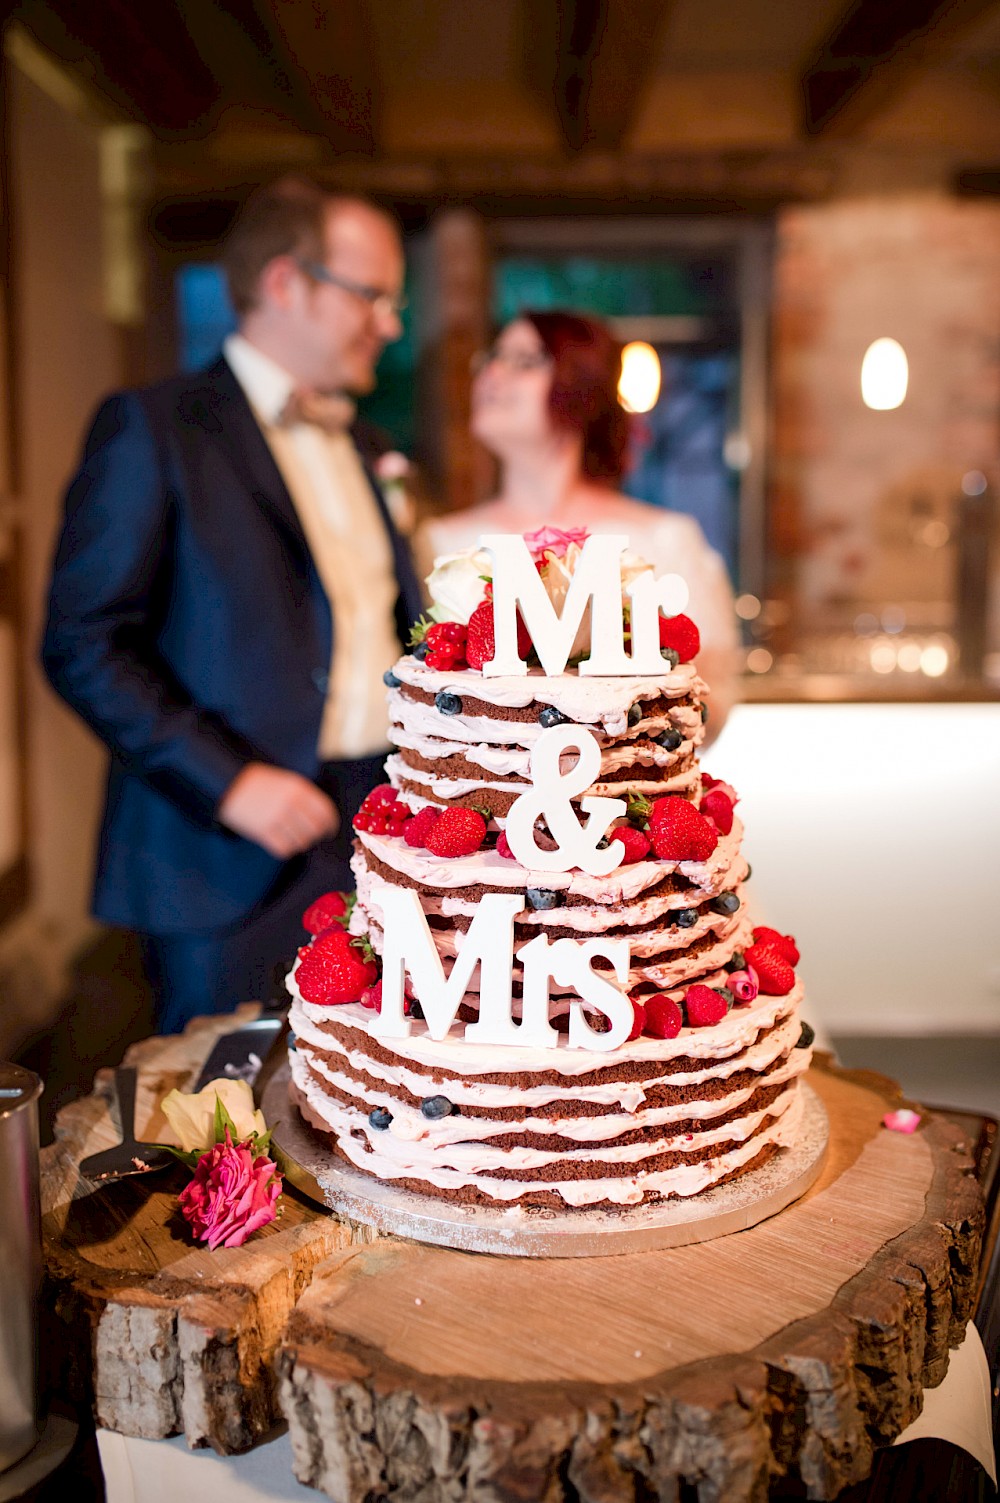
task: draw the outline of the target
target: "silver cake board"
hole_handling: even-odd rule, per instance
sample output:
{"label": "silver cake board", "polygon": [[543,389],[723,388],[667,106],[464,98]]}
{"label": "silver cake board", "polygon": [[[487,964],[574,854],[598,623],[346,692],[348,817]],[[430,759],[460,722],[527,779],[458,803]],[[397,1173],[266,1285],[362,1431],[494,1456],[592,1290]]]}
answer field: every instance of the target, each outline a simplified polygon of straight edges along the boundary
{"label": "silver cake board", "polygon": [[290,1098],[287,1060],[272,1076],[263,1092],[262,1107],[268,1125],[273,1128],[272,1153],[289,1183],[312,1200],[335,1213],[388,1234],[466,1251],[525,1257],[595,1257],[674,1247],[707,1241],[745,1229],[780,1212],[806,1192],[820,1175],[829,1137],[828,1115],[817,1094],[802,1080],[798,1086],[804,1097],[800,1133],[793,1147],[779,1150],[763,1166],[698,1196],[647,1206],[551,1211],[537,1208],[468,1206],[402,1189],[359,1171],[334,1153],[328,1140],[306,1123]]}

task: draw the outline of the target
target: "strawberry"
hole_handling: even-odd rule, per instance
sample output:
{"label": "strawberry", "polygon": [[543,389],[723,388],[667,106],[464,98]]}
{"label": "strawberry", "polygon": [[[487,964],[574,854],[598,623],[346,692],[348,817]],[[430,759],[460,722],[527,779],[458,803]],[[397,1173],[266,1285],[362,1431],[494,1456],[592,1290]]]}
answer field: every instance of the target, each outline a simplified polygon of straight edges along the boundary
{"label": "strawberry", "polygon": [[426,848],[427,837],[441,815],[441,809],[432,805],[427,805],[404,824],[402,832],[403,838],[407,845],[416,848]]}
{"label": "strawberry", "polygon": [[695,658],[700,649],[700,634],[696,624],[687,616],[682,614],[671,617],[659,617],[660,647],[676,650],[682,663],[688,662]]}
{"label": "strawberry", "polygon": [[295,975],[299,989],[305,1001],[320,1005],[336,1005],[359,1000],[363,992],[374,983],[378,975],[378,968],[367,942],[337,929],[327,931],[299,952],[300,962]]}
{"label": "strawberry", "polygon": [[[468,626],[468,636],[466,646],[466,659],[470,668],[481,670],[484,663],[492,660],[495,650],[494,620],[492,599],[488,598],[481,603],[472,614]],[[519,612],[517,616],[517,644],[520,657],[526,660],[530,653],[532,644],[530,637]]]}
{"label": "strawberry", "polygon": [[622,864],[630,864],[644,859],[650,851],[650,842],[647,836],[641,831],[629,825],[617,826],[611,833],[610,840],[620,842],[625,847],[625,853]]}
{"label": "strawberry", "polygon": [[699,813],[687,799],[677,795],[668,795],[653,802],[649,817],[649,831],[654,851],[658,858],[677,862],[686,861],[700,862],[707,860],[717,847],[719,835],[713,825]]}
{"label": "strawberry", "polygon": [[713,823],[720,834],[727,835],[732,831],[734,815],[734,805],[722,788],[712,788],[702,796],[699,807],[701,814]]}
{"label": "strawberry", "polygon": [[354,900],[353,894],[349,897],[346,893],[332,891],[324,894],[313,902],[302,915],[302,925],[311,935],[318,935],[337,925],[343,925],[349,916]]}
{"label": "strawberry", "polygon": [[687,989],[684,998],[685,1009],[689,1025],[693,1027],[713,1026],[726,1016],[728,1009],[727,1001],[718,991],[703,984],[695,984]]}
{"label": "strawberry", "polygon": [[640,1037],[646,1029],[646,1007],[642,1001],[631,997],[634,1013],[634,1018],[632,1030],[628,1036],[628,1041],[632,1041]]}
{"label": "strawberry", "polygon": [[789,963],[793,967],[799,963],[800,953],[794,938],[789,935],[783,935],[772,928],[760,926],[753,929],[753,937],[755,941],[760,941],[774,945]]}
{"label": "strawberry", "polygon": [[434,855],[449,858],[471,855],[481,847],[486,834],[486,822],[476,810],[455,806],[444,808],[439,818],[434,824],[426,840],[426,846]]}
{"label": "strawberry", "polygon": [[792,964],[776,945],[768,941],[757,941],[745,951],[746,962],[756,973],[760,992],[766,995],[779,996],[787,995],[795,986],[795,974]]}
{"label": "strawberry", "polygon": [[656,994],[647,998],[645,1002],[645,1032],[650,1035],[665,1039],[673,1039],[679,1035],[684,1021],[682,1011],[678,1003],[665,994]]}

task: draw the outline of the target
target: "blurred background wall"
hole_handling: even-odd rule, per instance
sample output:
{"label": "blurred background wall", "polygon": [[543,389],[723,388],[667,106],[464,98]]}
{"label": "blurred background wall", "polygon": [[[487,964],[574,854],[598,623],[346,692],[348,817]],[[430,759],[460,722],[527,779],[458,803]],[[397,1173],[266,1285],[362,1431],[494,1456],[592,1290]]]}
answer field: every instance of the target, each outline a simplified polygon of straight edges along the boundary
{"label": "blurred background wall", "polygon": [[[1000,986],[992,875],[963,856],[1000,835],[1000,557],[994,542],[1000,442],[1000,7],[996,0],[350,0],[166,0],[142,9],[125,1],[30,0],[4,7],[3,233],[0,268],[0,1051],[50,1016],[80,954],[101,939],[87,919],[91,856],[104,756],[43,685],[34,663],[45,579],[62,500],[89,414],[105,391],[209,361],[232,320],[217,263],[219,242],[248,191],[289,169],[379,199],[399,216],[407,236],[409,311],[404,339],[387,353],[370,412],[420,464],[422,506],[447,511],[488,495],[493,468],[467,436],[470,358],[519,306],[570,304],[610,317],[623,337],[652,343],[664,373],[660,400],[638,423],[629,490],[652,503],[693,512],[731,569],[745,638],[746,696],[711,763],[744,787],[762,903],[805,934],[806,978],[828,1020],[857,1030],[996,1026]],[[861,398],[861,360],[878,338],[896,339],[908,356],[909,384],[901,406],[875,411]],[[870,927],[862,985],[842,939],[867,871],[885,922]],[[952,936],[952,1006],[940,1016],[941,966],[928,966],[917,941],[935,923]]]}

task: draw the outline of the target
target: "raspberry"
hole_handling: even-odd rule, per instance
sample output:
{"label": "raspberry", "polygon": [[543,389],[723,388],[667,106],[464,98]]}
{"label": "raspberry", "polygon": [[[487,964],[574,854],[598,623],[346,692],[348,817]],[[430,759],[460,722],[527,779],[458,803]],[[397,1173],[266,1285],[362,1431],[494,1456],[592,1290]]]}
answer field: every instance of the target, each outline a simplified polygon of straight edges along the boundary
{"label": "raspberry", "polygon": [[363,809],[353,818],[352,825],[355,830],[361,832],[370,832],[371,828],[372,816]]}
{"label": "raspberry", "polygon": [[363,1007],[374,1010],[380,1014],[381,1008],[381,999],[382,983],[381,978],[363,991],[358,999]]}
{"label": "raspberry", "polygon": [[772,928],[760,926],[753,929],[753,936],[754,940],[774,945],[789,963],[793,967],[799,963],[800,953],[793,936],[781,934]]}
{"label": "raspberry", "polygon": [[699,807],[701,814],[715,825],[720,834],[727,835],[732,831],[734,815],[734,804],[720,788],[712,788],[702,796]]}
{"label": "raspberry", "polygon": [[659,622],[660,648],[670,648],[677,652],[681,662],[688,662],[695,658],[700,649],[700,634],[696,624],[687,616],[682,614],[671,617],[660,617]]}
{"label": "raspberry", "polygon": [[353,938],[339,928],[322,934],[300,953],[300,962],[295,976],[299,989],[305,1001],[320,1005],[336,1005],[359,1000],[363,991],[374,983],[378,975],[378,968],[365,941]]}
{"label": "raspberry", "polygon": [[317,935],[344,922],[349,914],[350,905],[346,893],[331,891],[317,898],[305,911],[302,916],[303,927],[311,934]]}
{"label": "raspberry", "polygon": [[404,824],[402,832],[403,838],[407,845],[416,848],[425,848],[428,834],[440,816],[441,810],[435,806],[427,805]]}
{"label": "raspberry", "polygon": [[509,845],[505,832],[501,831],[497,837],[496,851],[502,858],[512,860],[516,859]]}
{"label": "raspberry", "polygon": [[467,628],[456,622],[435,623],[428,628],[424,639],[429,649],[424,662],[429,668],[447,671],[460,666],[465,667],[465,646],[467,635]]}
{"label": "raspberry", "polygon": [[683,1025],[683,1013],[678,1003],[665,994],[655,994],[645,1000],[645,1032],[650,1035],[665,1039],[672,1039],[678,1036]]}
{"label": "raspberry", "polygon": [[384,784],[372,789],[365,798],[361,807],[367,812],[373,812],[377,809],[395,802],[397,798],[397,790],[390,784]]}
{"label": "raspberry", "polygon": [[389,824],[389,817],[387,813],[379,811],[368,816],[369,821],[368,828],[370,833],[378,835],[383,835],[388,832]]}
{"label": "raspberry", "polygon": [[611,832],[610,839],[621,843],[626,850],[622,864],[630,864],[644,859],[650,851],[650,841],[643,832],[629,825],[624,825],[618,827]]}
{"label": "raspberry", "polygon": [[756,973],[760,992],[766,995],[779,996],[787,995],[795,986],[795,974],[792,964],[776,945],[768,941],[757,941],[745,951],[746,962]]}
{"label": "raspberry", "polygon": [[634,1018],[632,1030],[628,1036],[628,1042],[640,1037],[646,1029],[646,1008],[643,1002],[634,998],[630,998],[634,1011]]}
{"label": "raspberry", "polygon": [[650,836],[655,854],[661,859],[679,862],[686,861],[700,862],[709,859],[718,844],[718,833],[711,823],[700,814],[689,801],[679,795],[669,795],[654,801],[649,816]]}
{"label": "raspberry", "polygon": [[453,806],[444,809],[428,835],[426,842],[427,849],[435,855],[447,858],[453,858],[472,854],[480,848],[486,835],[486,822],[476,810]]}
{"label": "raspberry", "polygon": [[726,1016],[728,1008],[726,1000],[714,989],[702,984],[697,984],[688,988],[684,997],[685,1009],[689,1025],[693,1027],[713,1026]]}

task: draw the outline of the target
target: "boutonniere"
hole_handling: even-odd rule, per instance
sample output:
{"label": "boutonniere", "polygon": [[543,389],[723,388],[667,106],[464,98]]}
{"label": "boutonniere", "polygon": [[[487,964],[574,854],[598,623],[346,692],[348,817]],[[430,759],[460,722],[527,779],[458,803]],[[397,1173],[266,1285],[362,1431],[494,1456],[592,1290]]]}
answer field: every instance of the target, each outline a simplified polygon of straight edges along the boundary
{"label": "boutonniere", "polygon": [[407,489],[407,482],[412,474],[412,466],[406,456],[398,451],[390,451],[378,456],[373,467],[375,476],[382,490],[393,521],[399,531],[409,535],[413,530],[416,518],[415,504]]}
{"label": "boutonniere", "polygon": [[177,1138],[179,1146],[166,1145],[192,1172],[192,1180],[178,1196],[178,1205],[197,1239],[208,1243],[209,1248],[240,1246],[251,1234],[277,1218],[277,1202],[282,1190],[282,1177],[269,1154],[271,1136],[261,1112],[254,1108],[251,1087],[243,1080],[218,1079],[196,1094],[171,1091],[160,1105]]}

